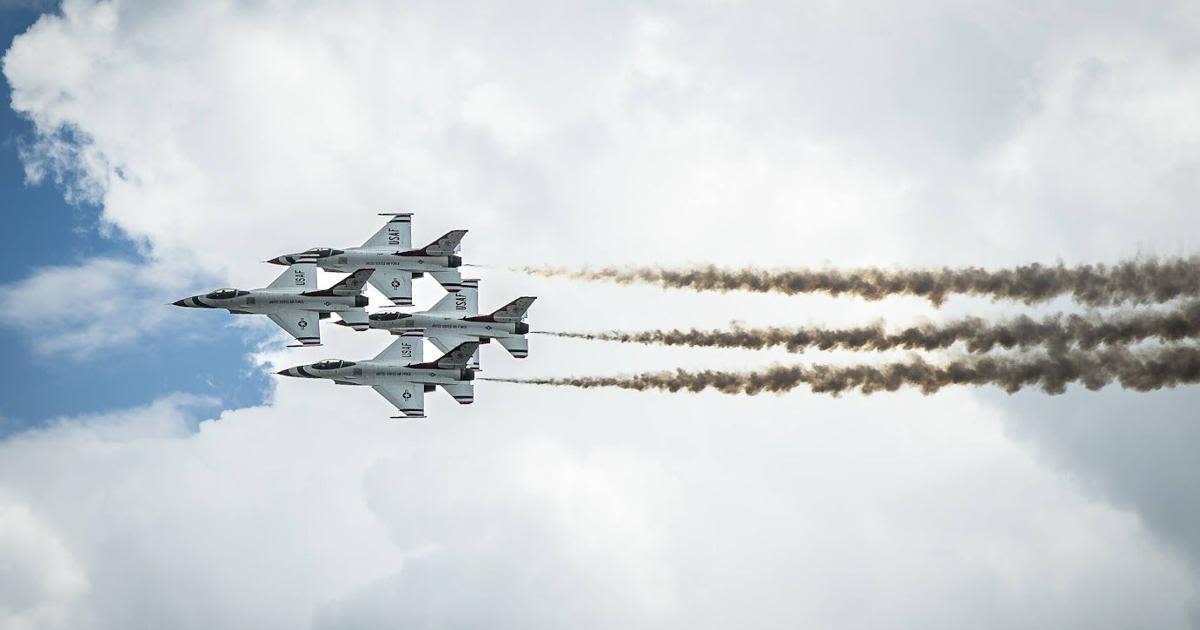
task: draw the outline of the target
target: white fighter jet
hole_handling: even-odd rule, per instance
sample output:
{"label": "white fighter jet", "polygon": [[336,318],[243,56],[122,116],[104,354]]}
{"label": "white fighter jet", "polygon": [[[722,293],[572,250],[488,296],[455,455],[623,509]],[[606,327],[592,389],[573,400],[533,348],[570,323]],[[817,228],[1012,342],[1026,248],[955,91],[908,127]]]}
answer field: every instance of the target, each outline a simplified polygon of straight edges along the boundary
{"label": "white fighter jet", "polygon": [[474,371],[467,367],[467,363],[478,347],[476,342],[468,342],[456,347],[434,362],[423,362],[422,331],[406,331],[375,358],[356,362],[332,359],[281,370],[278,375],[297,377],[329,379],[340,385],[370,385],[404,415],[392,418],[424,418],[424,394],[442,386],[459,404],[472,404]]}
{"label": "white fighter jet", "polygon": [[[535,297],[520,297],[488,315],[480,315],[478,309],[479,279],[465,279],[462,291],[446,295],[428,311],[413,313],[390,311],[377,312],[369,315],[369,327],[399,334],[412,329],[423,329],[426,337],[443,352],[469,341],[488,343],[493,338],[515,358],[525,358],[528,354],[527,335],[530,326],[523,321]],[[481,369],[477,352],[469,365],[474,369]]]}
{"label": "white fighter jet", "polygon": [[321,345],[319,320],[328,318],[331,313],[337,313],[344,323],[358,330],[367,330],[369,323],[364,307],[368,305],[368,298],[361,294],[372,269],[360,269],[328,289],[317,290],[317,267],[313,260],[305,260],[292,265],[267,287],[251,290],[227,288],[178,300],[173,305],[194,308],[223,308],[234,314],[265,314],[304,346]]}
{"label": "white fighter jet", "polygon": [[360,247],[337,249],[326,247],[313,248],[301,253],[280,256],[267,261],[276,264],[292,264],[303,258],[312,258],[322,270],[337,272],[353,272],[360,269],[375,269],[368,281],[396,306],[412,306],[412,279],[428,273],[453,294],[461,289],[461,275],[458,269],[462,264],[462,258],[456,254],[467,230],[455,230],[449,232],[423,248],[413,250],[411,239],[411,213],[380,213],[391,218],[381,229]]}

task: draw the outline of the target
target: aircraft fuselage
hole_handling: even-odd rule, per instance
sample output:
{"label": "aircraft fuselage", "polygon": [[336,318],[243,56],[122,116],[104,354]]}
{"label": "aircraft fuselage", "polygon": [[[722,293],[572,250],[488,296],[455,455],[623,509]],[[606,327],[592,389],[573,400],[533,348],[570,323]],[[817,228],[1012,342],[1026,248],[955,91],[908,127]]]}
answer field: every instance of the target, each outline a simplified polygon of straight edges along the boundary
{"label": "aircraft fuselage", "polygon": [[178,301],[175,305],[197,308],[222,308],[236,314],[268,314],[286,311],[301,311],[325,313],[333,313],[367,306],[368,301],[366,297],[361,295],[347,296],[313,296],[301,294],[260,289],[250,291],[238,290],[236,295],[228,297],[215,297],[211,294],[188,297]]}
{"label": "aircraft fuselage", "polygon": [[325,369],[318,368],[317,364],[295,367],[284,370],[283,375],[307,378],[322,378],[332,380],[339,384],[354,385],[386,385],[401,382],[419,383],[431,385],[450,384],[474,380],[474,371],[467,368],[446,368],[413,366],[387,362],[362,361],[350,363],[344,367]]}
{"label": "aircraft fuselage", "polygon": [[[399,333],[411,329],[424,329],[426,336],[435,336],[439,333],[468,337],[489,338],[519,337],[529,332],[529,326],[522,322],[471,321],[463,318],[453,318],[424,313],[396,314],[397,319],[385,320],[374,318],[370,321],[370,328],[386,330]],[[380,316],[386,317],[392,314],[388,313]],[[487,318],[483,315],[480,319]]]}
{"label": "aircraft fuselage", "polygon": [[[413,252],[397,252],[395,248],[364,247],[341,250],[339,253],[312,258],[309,254],[307,259],[313,260],[319,268],[326,271],[350,273],[358,269],[370,268],[387,271],[404,271],[415,273],[445,271],[462,266],[462,258],[456,255],[429,256]],[[291,264],[300,259],[299,255],[290,255],[275,259],[282,263]]]}

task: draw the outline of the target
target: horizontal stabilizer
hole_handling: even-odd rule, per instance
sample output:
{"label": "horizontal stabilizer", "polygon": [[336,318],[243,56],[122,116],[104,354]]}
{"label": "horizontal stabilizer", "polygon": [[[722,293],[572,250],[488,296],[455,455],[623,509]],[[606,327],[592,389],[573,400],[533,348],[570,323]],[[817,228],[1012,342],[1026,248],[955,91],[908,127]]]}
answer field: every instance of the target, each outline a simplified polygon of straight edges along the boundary
{"label": "horizontal stabilizer", "polygon": [[519,337],[500,337],[495,340],[507,350],[514,357],[519,359],[528,357],[528,341],[526,337],[521,336]]}
{"label": "horizontal stabilizer", "polygon": [[460,404],[471,404],[474,400],[474,384],[470,382],[457,382],[449,384],[442,384],[441,387],[446,391]]}
{"label": "horizontal stabilizer", "polygon": [[337,312],[343,323],[357,331],[363,331],[369,329],[369,319],[365,309],[359,308],[355,308],[349,310]]}

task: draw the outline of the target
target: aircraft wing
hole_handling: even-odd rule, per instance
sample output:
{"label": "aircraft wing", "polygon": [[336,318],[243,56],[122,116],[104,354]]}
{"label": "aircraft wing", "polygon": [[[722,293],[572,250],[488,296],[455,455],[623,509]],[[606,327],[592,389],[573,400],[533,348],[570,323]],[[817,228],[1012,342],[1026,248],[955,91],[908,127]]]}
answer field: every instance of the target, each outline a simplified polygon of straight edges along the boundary
{"label": "aircraft wing", "polygon": [[398,251],[406,251],[411,249],[411,213],[397,213],[392,215],[389,221],[369,239],[364,243],[362,247],[385,247],[394,248]]}
{"label": "aircraft wing", "polygon": [[395,305],[400,306],[412,306],[412,272],[392,270],[377,269],[369,278],[369,282]]}
{"label": "aircraft wing", "polygon": [[424,418],[424,384],[403,381],[382,385],[372,386],[375,390],[397,408],[406,418]]}
{"label": "aircraft wing", "polygon": [[268,314],[269,318],[291,335],[304,346],[310,346],[321,345],[319,321],[319,314],[315,312],[296,310],[288,310]]}
{"label": "aircraft wing", "polygon": [[[428,337],[429,341],[444,354],[448,352],[452,349],[464,343],[478,340],[477,338],[454,335],[438,335]],[[477,346],[473,357],[466,367],[478,370],[480,369],[480,352]]]}

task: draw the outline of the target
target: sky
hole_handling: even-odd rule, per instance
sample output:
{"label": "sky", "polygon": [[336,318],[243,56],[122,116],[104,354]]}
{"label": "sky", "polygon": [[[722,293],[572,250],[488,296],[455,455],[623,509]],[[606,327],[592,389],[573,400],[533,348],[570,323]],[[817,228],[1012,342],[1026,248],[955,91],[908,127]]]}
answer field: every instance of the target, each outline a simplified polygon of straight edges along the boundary
{"label": "sky", "polygon": [[[246,337],[219,320],[172,320],[189,331],[158,329],[151,344],[107,344],[98,349],[50,344],[40,335],[48,324],[63,332],[73,327],[80,333],[119,337],[120,332],[86,325],[95,304],[72,295],[74,283],[90,284],[97,278],[75,268],[98,260],[135,267],[144,262],[144,249],[120,231],[101,224],[101,206],[76,200],[70,203],[53,181],[29,182],[20,152],[35,140],[35,127],[27,117],[8,107],[0,112],[0,201],[5,209],[7,236],[0,282],[5,283],[8,295],[1,299],[4,325],[0,327],[0,343],[5,348],[0,373],[6,392],[0,404],[0,435],[42,425],[60,415],[132,406],[172,392],[185,392],[216,397],[235,408],[263,401],[268,380],[247,362],[243,353]],[[0,38],[7,42],[30,27],[42,13],[34,5],[0,10]],[[119,276],[105,278],[104,292],[94,286],[87,296],[108,303],[114,312],[136,287],[123,287]],[[45,304],[46,296],[20,293],[33,287],[33,278],[61,269],[53,303]],[[119,366],[136,368],[130,377],[121,377]],[[3,83],[5,102],[11,97],[11,84]]]}
{"label": "sky", "polygon": [[[940,309],[920,300],[693,293],[642,286],[590,285],[505,271],[523,265],[692,264],[841,267],[1102,262],[1196,253],[1200,155],[1200,17],[1187,2],[1102,2],[1079,6],[1021,2],[399,3],[378,1],[266,3],[65,0],[61,5],[9,4],[0,15],[7,108],[0,118],[0,199],[8,225],[0,301],[0,628],[660,627],[1189,628],[1200,626],[1200,484],[1192,446],[1200,440],[1195,389],[1010,394],[991,388],[826,397],[805,391],[763,396],[560,389],[481,382],[470,407],[437,393],[427,398],[427,421],[392,421],[389,403],[369,391],[271,375],[275,370],[324,358],[367,359],[389,342],[382,332],[325,327],[323,347],[294,349],[269,321],[168,307],[175,299],[220,286],[265,287],[282,269],[260,261],[313,246],[353,247],[379,228],[378,212],[412,211],[415,244],[460,228],[485,309],[534,294],[533,329],[588,330],[743,324],[849,325],[1084,311],[1065,299],[1033,306],[956,295]],[[484,347],[484,376],[545,376],[899,359],[906,355],[636,347],[534,336],[528,360]],[[428,307],[443,290],[428,278],[415,282],[415,304]]]}

